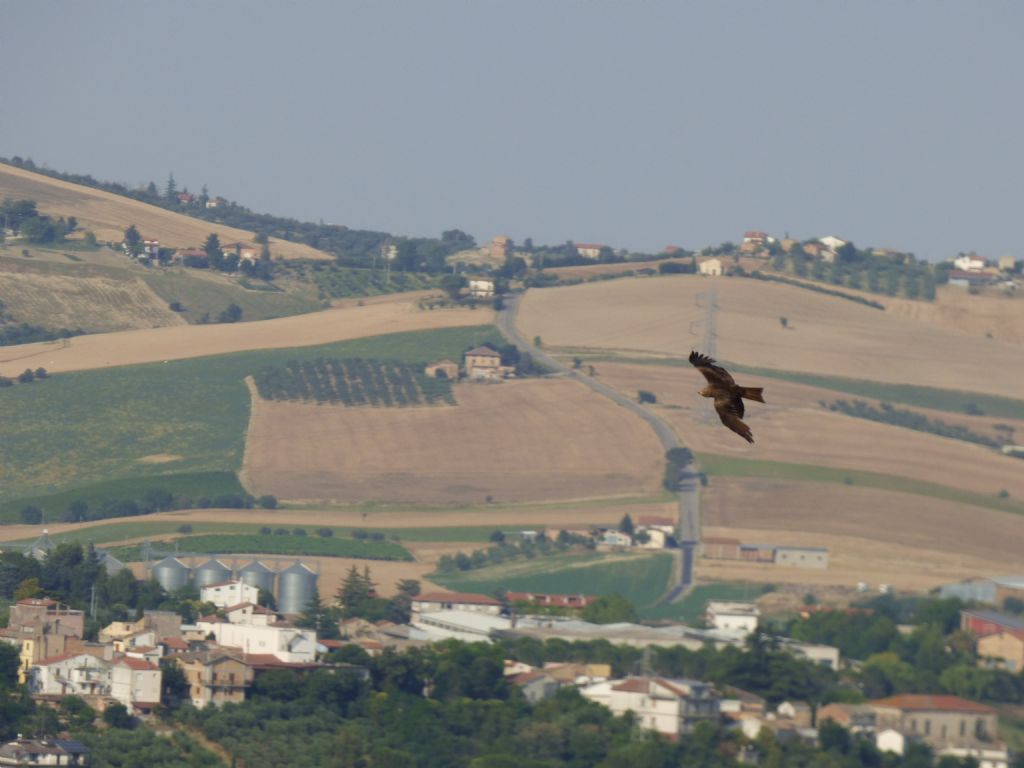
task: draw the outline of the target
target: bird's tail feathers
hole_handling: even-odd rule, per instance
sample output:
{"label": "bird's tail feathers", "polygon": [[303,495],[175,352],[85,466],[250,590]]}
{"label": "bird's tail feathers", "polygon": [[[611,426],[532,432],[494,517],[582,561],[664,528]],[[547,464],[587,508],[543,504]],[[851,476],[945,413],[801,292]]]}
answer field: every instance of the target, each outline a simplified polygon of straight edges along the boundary
{"label": "bird's tail feathers", "polygon": [[765,403],[763,396],[763,388],[759,387],[741,387],[740,390],[741,397],[750,400]]}

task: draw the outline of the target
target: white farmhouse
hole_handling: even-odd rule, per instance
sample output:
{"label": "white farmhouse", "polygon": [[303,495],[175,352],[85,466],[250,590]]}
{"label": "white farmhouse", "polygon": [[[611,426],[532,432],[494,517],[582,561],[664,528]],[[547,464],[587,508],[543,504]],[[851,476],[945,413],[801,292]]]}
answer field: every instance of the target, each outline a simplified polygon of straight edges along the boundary
{"label": "white farmhouse", "polygon": [[699,272],[701,275],[712,276],[718,276],[722,275],[722,263],[720,259],[712,258],[701,262],[699,265]]}
{"label": "white farmhouse", "polygon": [[691,733],[699,721],[716,722],[719,717],[719,701],[717,693],[710,684],[696,680],[647,677],[638,677],[595,684],[581,689],[582,696],[605,706],[618,716],[630,710],[634,713],[640,726],[673,737]]}
{"label": "white farmhouse", "polygon": [[245,583],[240,580],[231,580],[212,584],[200,588],[200,601],[208,602],[219,608],[225,608],[243,603],[250,603],[254,604],[258,602],[259,591],[257,587]]}
{"label": "white farmhouse", "polygon": [[502,604],[497,600],[485,595],[470,593],[438,592],[431,592],[416,596],[411,603],[411,610],[413,614],[443,611],[453,611],[476,612],[497,615],[501,614]]}
{"label": "white farmhouse", "polygon": [[469,293],[472,298],[492,298],[495,294],[495,284],[494,280],[490,278],[475,277],[469,279]]}
{"label": "white farmhouse", "polygon": [[312,630],[300,629],[290,625],[280,623],[268,625],[233,623],[214,617],[205,617],[197,621],[197,625],[205,634],[212,634],[216,643],[222,647],[238,649],[247,654],[270,655],[283,662],[304,663],[315,662],[317,645],[316,633]]}
{"label": "white farmhouse", "polygon": [[755,603],[732,601],[708,601],[705,611],[705,618],[715,629],[748,635],[754,633],[757,629],[760,612]]}
{"label": "white farmhouse", "polygon": [[825,246],[832,251],[836,251],[848,243],[846,241],[836,236],[828,235],[818,239],[818,242]]}

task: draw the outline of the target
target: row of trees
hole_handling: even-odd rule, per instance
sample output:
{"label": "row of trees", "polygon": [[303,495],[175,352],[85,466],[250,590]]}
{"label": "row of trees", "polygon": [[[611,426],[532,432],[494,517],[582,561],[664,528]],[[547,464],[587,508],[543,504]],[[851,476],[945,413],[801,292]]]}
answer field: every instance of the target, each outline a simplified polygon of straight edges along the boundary
{"label": "row of trees", "polygon": [[10,229],[30,243],[43,244],[59,243],[64,240],[65,236],[77,228],[77,220],[73,217],[55,219],[38,211],[36,201],[28,199],[16,200],[6,197],[0,204],[0,218],[4,222],[0,231],[1,238],[5,229]]}
{"label": "row of trees", "polygon": [[[213,508],[240,509],[258,507],[269,509],[277,507],[277,499],[269,494],[258,498],[246,493],[227,493],[210,496],[193,497],[181,494],[174,494],[162,488],[150,488],[131,498],[111,498],[91,503],[84,499],[75,499],[62,511],[56,511],[55,518],[62,522],[79,522],[112,518],[141,516],[171,510],[196,508],[200,509]],[[19,521],[28,524],[39,524],[44,522],[44,511],[35,505],[27,505],[19,511]]]}
{"label": "row of trees", "polygon": [[[1001,447],[1004,443],[998,439],[975,432],[964,426],[947,424],[939,419],[931,419],[916,411],[896,408],[889,403],[881,402],[878,408],[866,402],[856,399],[851,402],[844,400],[837,400],[830,403],[819,401],[820,405],[829,410],[859,418],[893,425],[996,448]],[[1014,432],[1011,426],[1008,436]]]}
{"label": "row of trees", "polygon": [[446,554],[439,559],[437,568],[439,573],[452,573],[477,569],[521,558],[532,559],[538,556],[550,556],[564,552],[572,548],[593,549],[595,545],[593,539],[569,533],[562,530],[553,542],[544,535],[533,538],[523,538],[518,541],[509,539],[501,531],[495,531],[491,536],[492,546],[485,549],[477,549],[468,554],[461,551],[454,556]]}
{"label": "row of trees", "polygon": [[0,300],[0,346],[16,345],[67,338],[83,334],[84,330],[63,328],[57,329],[49,329],[44,327],[17,321],[13,315],[6,309],[4,303]]}
{"label": "row of trees", "polygon": [[404,362],[357,358],[341,359],[318,359],[311,361],[290,361],[283,367],[266,368],[255,374],[254,379],[260,396],[269,400],[299,400],[334,403],[339,402],[346,406],[370,405],[377,406],[438,405],[443,403],[454,404],[450,381],[426,376],[422,365],[416,366]]}

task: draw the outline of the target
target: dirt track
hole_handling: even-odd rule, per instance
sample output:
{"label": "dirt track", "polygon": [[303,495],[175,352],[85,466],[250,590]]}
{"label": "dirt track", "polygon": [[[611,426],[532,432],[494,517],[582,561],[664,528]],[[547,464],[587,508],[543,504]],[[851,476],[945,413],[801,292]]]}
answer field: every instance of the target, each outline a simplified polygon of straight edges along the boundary
{"label": "dirt track", "polygon": [[0,348],[0,375],[15,376],[27,367],[45,367],[50,373],[137,364],[221,354],[248,350],[305,346],[398,332],[485,324],[494,320],[491,310],[443,309],[427,311],[419,309],[414,299],[397,294],[390,302],[350,304],[316,313],[259,321],[230,324],[188,325],[81,336],[70,339],[65,347],[61,342],[48,342]]}

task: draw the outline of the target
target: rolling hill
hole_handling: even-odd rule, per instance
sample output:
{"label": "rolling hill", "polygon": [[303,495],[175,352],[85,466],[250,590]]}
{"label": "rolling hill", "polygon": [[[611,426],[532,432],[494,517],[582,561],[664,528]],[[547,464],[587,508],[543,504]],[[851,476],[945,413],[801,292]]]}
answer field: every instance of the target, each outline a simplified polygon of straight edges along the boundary
{"label": "rolling hill", "polygon": [[[5,164],[0,164],[0,198],[29,199],[37,201],[39,212],[56,217],[74,216],[82,230],[92,230],[100,241],[120,242],[127,227],[133,223],[144,238],[159,240],[162,246],[177,248],[200,247],[210,233],[216,233],[222,243],[253,241],[254,233],[197,219],[101,190],[75,184]],[[305,245],[272,238],[270,244],[271,254],[288,259],[311,259],[334,260],[333,256]]]}

